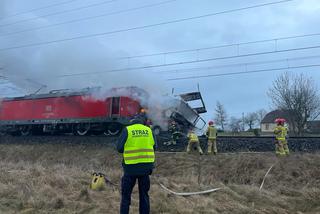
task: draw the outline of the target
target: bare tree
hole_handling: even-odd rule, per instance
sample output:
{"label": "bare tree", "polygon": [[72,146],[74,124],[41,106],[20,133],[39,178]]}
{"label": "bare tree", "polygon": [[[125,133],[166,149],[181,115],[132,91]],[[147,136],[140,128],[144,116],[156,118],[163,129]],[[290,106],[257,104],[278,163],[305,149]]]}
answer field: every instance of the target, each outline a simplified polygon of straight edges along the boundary
{"label": "bare tree", "polygon": [[230,130],[234,133],[240,132],[241,130],[241,126],[242,120],[234,117],[231,117],[229,122],[229,126]]}
{"label": "bare tree", "polygon": [[257,111],[256,110],[257,120],[260,125],[262,121],[265,116],[266,116],[267,112],[265,109],[261,109]]}
{"label": "bare tree", "polygon": [[272,101],[275,107],[281,110],[285,110],[289,112],[290,118],[290,122],[293,127],[292,131],[299,135],[303,133],[305,127],[308,120],[315,118],[320,112],[320,98],[316,87],[312,78],[305,75],[306,74],[294,75],[289,75],[288,73],[284,73],[277,78],[274,82],[272,88],[269,89],[268,94]]}
{"label": "bare tree", "polygon": [[254,125],[255,125],[258,120],[258,116],[254,111],[253,113],[249,113],[244,117],[244,121],[243,121],[245,125],[247,125],[249,128],[249,130],[252,130]]}
{"label": "bare tree", "polygon": [[227,119],[227,114],[225,109],[223,105],[218,101],[217,100],[215,111],[216,112],[215,115],[215,121],[217,125],[221,127],[222,130],[224,130],[226,125]]}

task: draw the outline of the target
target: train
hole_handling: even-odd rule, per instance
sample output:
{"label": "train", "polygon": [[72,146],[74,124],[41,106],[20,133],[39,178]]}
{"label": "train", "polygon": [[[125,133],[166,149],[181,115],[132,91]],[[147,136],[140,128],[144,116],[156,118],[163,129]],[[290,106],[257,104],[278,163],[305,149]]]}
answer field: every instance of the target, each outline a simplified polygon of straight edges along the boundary
{"label": "train", "polygon": [[[124,87],[105,90],[98,88],[88,88],[80,90],[54,90],[44,94],[33,94],[17,97],[3,98],[0,103],[0,134],[4,134],[19,135],[26,136],[38,133],[71,133],[82,136],[87,135],[91,133],[109,135],[113,136],[119,134],[123,127],[129,124],[132,119],[138,116],[143,116],[149,124],[157,135],[166,130],[167,125],[173,120],[179,123],[184,131],[191,127],[196,127],[199,122],[204,122],[200,115],[199,109],[195,109],[188,105],[188,100],[182,98],[188,98],[188,94],[181,95],[180,99],[174,98],[174,105],[152,110],[158,114],[158,118],[153,118],[153,114],[148,114],[149,109],[148,102],[150,95],[143,89],[136,87]],[[147,112],[142,115],[141,112]],[[200,112],[203,112],[203,107]]]}

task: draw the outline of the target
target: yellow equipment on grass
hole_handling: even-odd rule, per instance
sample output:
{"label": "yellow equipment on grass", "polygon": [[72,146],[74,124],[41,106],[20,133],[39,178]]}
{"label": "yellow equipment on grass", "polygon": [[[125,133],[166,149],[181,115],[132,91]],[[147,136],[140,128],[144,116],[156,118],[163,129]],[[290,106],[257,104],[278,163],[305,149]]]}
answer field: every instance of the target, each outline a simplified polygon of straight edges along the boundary
{"label": "yellow equipment on grass", "polygon": [[90,189],[95,190],[101,190],[105,189],[106,185],[105,175],[102,173],[98,173],[94,172],[92,175],[92,181],[90,185]]}

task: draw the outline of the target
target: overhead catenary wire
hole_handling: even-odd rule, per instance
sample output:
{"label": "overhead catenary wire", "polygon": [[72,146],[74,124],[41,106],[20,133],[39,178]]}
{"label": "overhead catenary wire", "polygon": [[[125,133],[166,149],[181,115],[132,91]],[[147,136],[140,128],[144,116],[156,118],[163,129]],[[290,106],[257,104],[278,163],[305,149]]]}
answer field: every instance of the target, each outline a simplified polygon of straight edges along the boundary
{"label": "overhead catenary wire", "polygon": [[82,18],[75,19],[63,22],[47,25],[18,31],[2,34],[0,36],[1,37],[18,34],[22,33],[27,32],[44,29],[54,27],[72,23],[76,23],[78,22],[90,20],[109,16],[114,15],[130,12],[140,10],[142,9],[154,7],[170,3],[178,1],[179,0],[166,0],[168,1],[157,2],[159,3],[147,4],[139,7],[135,7],[127,9],[110,12],[98,15],[90,16]]}
{"label": "overhead catenary wire", "polygon": [[80,10],[87,9],[92,7],[96,7],[105,4],[114,3],[112,2],[121,1],[119,0],[107,0],[109,1],[98,2],[100,3],[95,3],[88,5],[74,8],[51,13],[49,14],[39,16],[30,18],[17,21],[5,24],[0,24],[0,27],[5,27],[10,26],[21,23],[36,20],[41,19],[47,17],[63,14],[72,12]]}
{"label": "overhead catenary wire", "polygon": [[33,43],[22,45],[2,48],[1,47],[0,51],[3,51],[23,48],[39,46],[52,44],[70,41],[88,38],[103,36],[120,33],[150,28],[177,23],[179,23],[192,20],[200,19],[213,16],[240,11],[256,8],[274,5],[289,2],[296,1],[294,0],[283,0],[281,1],[277,1],[261,4],[233,9],[227,10],[224,11],[211,13],[203,15],[190,17],[168,21],[161,22],[153,24],[139,26],[128,28],[98,33],[84,35],[76,36],[68,38],[54,40],[42,42]]}
{"label": "overhead catenary wire", "polygon": [[[312,64],[314,65],[309,65],[291,66],[278,68],[264,69],[247,71],[237,72],[222,73],[218,74],[204,75],[193,76],[187,77],[175,78],[167,79],[167,81],[183,80],[190,79],[195,79],[212,77],[231,76],[245,74],[260,73],[270,71],[276,71],[290,69],[298,69],[316,67],[320,67],[320,64]],[[1,82],[0,84],[7,84]]]}
{"label": "overhead catenary wire", "polygon": [[30,13],[36,11],[45,9],[58,6],[73,3],[71,2],[80,1],[78,0],[70,0],[68,1],[57,3],[52,4],[41,7],[36,8],[20,12],[8,15],[9,16],[3,17],[1,18],[0,21],[2,21],[6,19],[7,19],[20,15]]}
{"label": "overhead catenary wire", "polygon": [[[286,63],[302,60],[313,59],[320,58],[320,55],[313,55],[315,56],[296,57],[292,58],[288,58],[273,60],[260,61],[231,64],[220,65],[216,66],[201,67],[182,69],[176,69],[159,71],[155,71],[154,73],[158,73],[171,72],[176,71],[177,73],[180,71],[185,71],[202,70],[206,70],[213,69],[230,67],[247,66],[253,65],[266,64],[280,62],[288,62]],[[233,73],[216,74],[216,75],[221,76],[228,76],[240,74],[248,74],[248,72],[243,73],[244,72],[240,73],[233,74]],[[0,82],[0,84],[5,84],[10,83],[8,77],[2,76],[0,76],[0,79],[2,79],[6,81],[7,82]],[[62,77],[66,75],[62,75],[58,77]],[[33,81],[29,79],[27,79],[24,80]],[[257,73],[256,72],[252,72],[253,73]],[[40,85],[42,84],[36,83]],[[249,71],[250,74],[251,72]],[[92,73],[87,73],[90,74]]]}
{"label": "overhead catenary wire", "polygon": [[181,80],[194,79],[207,78],[211,77],[230,76],[245,74],[259,73],[271,71],[277,71],[291,69],[299,69],[315,67],[320,67],[320,64],[313,64],[309,65],[291,66],[289,66],[277,68],[264,69],[247,71],[234,72],[224,73],[215,74],[201,75],[197,75],[185,77],[180,77],[167,79],[167,81],[174,81]]}
{"label": "overhead catenary wire", "polygon": [[320,36],[320,33],[312,33],[310,34],[306,34],[298,35],[283,37],[269,38],[271,39],[258,40],[245,42],[226,44],[213,46],[200,48],[189,49],[173,51],[155,53],[136,55],[121,57],[115,58],[118,59],[126,59],[131,58],[129,59],[148,57],[165,55],[174,54],[184,53],[193,52],[197,52],[207,50],[223,48],[232,47],[239,47],[245,45],[256,44],[270,42],[278,42],[284,40],[296,39],[301,38],[317,36]]}
{"label": "overhead catenary wire", "polygon": [[271,51],[262,52],[254,53],[239,55],[227,56],[210,58],[198,60],[199,59],[195,60],[184,61],[172,63],[165,63],[161,64],[151,65],[136,67],[117,69],[112,69],[103,71],[91,72],[74,73],[70,74],[66,74],[57,76],[58,77],[69,77],[87,75],[100,74],[105,73],[118,72],[122,72],[136,70],[148,69],[161,67],[165,67],[182,65],[198,63],[213,61],[231,59],[247,57],[266,55],[270,54],[283,53],[288,52],[305,50],[316,49],[320,48],[320,45],[316,46],[311,46],[296,48],[287,49]]}
{"label": "overhead catenary wire", "polygon": [[274,63],[285,62],[287,63],[292,61],[296,61],[303,60],[320,58],[320,55],[313,55],[315,56],[296,57],[292,58],[288,58],[272,60],[261,61],[247,62],[231,64],[218,65],[214,66],[199,67],[180,69],[165,70],[159,71],[154,71],[154,73],[178,73],[186,73],[189,71],[200,70],[204,70],[222,68],[226,68],[235,67],[248,66],[257,65]]}
{"label": "overhead catenary wire", "polygon": [[[78,76],[87,75],[91,75],[105,73],[117,72],[121,72],[133,70],[139,70],[151,68],[171,66],[177,65],[190,64],[209,61],[214,61],[220,59],[221,57],[215,58],[200,60],[202,61],[197,60],[180,62],[168,64],[154,65],[147,66],[135,67],[120,69],[115,69],[103,71],[91,72],[76,73],[70,74],[66,74],[55,76],[60,78]],[[286,61],[287,63],[293,61],[311,59],[319,58],[320,56],[314,55],[315,56],[298,57],[281,59],[273,60],[261,61],[253,62],[239,63],[227,65],[221,65],[215,66],[203,67],[184,69],[180,69],[181,71],[188,70],[209,69],[229,67],[243,66],[247,66],[261,64],[273,63],[278,62],[282,62]],[[261,55],[269,53],[269,52],[262,52],[258,53],[233,56],[223,57],[223,59],[228,59],[238,57],[252,56]],[[320,48],[320,46],[315,46],[311,47],[305,47],[297,49],[297,48],[293,49],[279,50],[275,53],[282,52],[286,52],[300,50],[304,50],[316,48]],[[264,72],[265,70],[261,71],[255,71],[237,72],[234,74],[255,73],[260,72]],[[234,72],[231,73],[217,74],[214,75],[221,76],[228,76],[233,75]],[[179,71],[179,69],[171,69],[173,70],[161,71],[155,71],[158,72],[162,72]],[[176,80],[180,80],[180,77],[175,79],[168,79],[168,81]],[[8,77],[2,76],[3,79],[7,79]],[[288,66],[292,69],[293,67]],[[187,78],[192,78],[191,76]]]}

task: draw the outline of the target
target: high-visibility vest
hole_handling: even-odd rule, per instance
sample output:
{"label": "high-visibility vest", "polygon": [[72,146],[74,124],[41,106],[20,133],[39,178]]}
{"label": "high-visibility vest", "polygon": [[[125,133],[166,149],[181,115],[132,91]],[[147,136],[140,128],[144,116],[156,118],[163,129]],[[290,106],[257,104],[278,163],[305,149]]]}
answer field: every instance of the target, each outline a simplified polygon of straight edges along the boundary
{"label": "high-visibility vest", "polygon": [[124,154],[123,152],[124,163],[130,165],[128,164],[149,163],[153,163],[155,160],[155,155],[153,147],[155,143],[153,137],[151,129],[149,127],[139,124],[135,124],[127,127],[128,135],[127,140],[124,146]]}
{"label": "high-visibility vest", "polygon": [[207,137],[210,139],[216,139],[217,131],[215,127],[211,126],[209,126],[207,130]]}
{"label": "high-visibility vest", "polygon": [[199,142],[198,136],[194,133],[189,133],[188,136],[190,141],[193,142]]}
{"label": "high-visibility vest", "polygon": [[287,131],[287,129],[285,127],[281,126],[280,127],[279,125],[275,127],[274,132],[277,140],[282,140],[282,141],[286,139]]}

